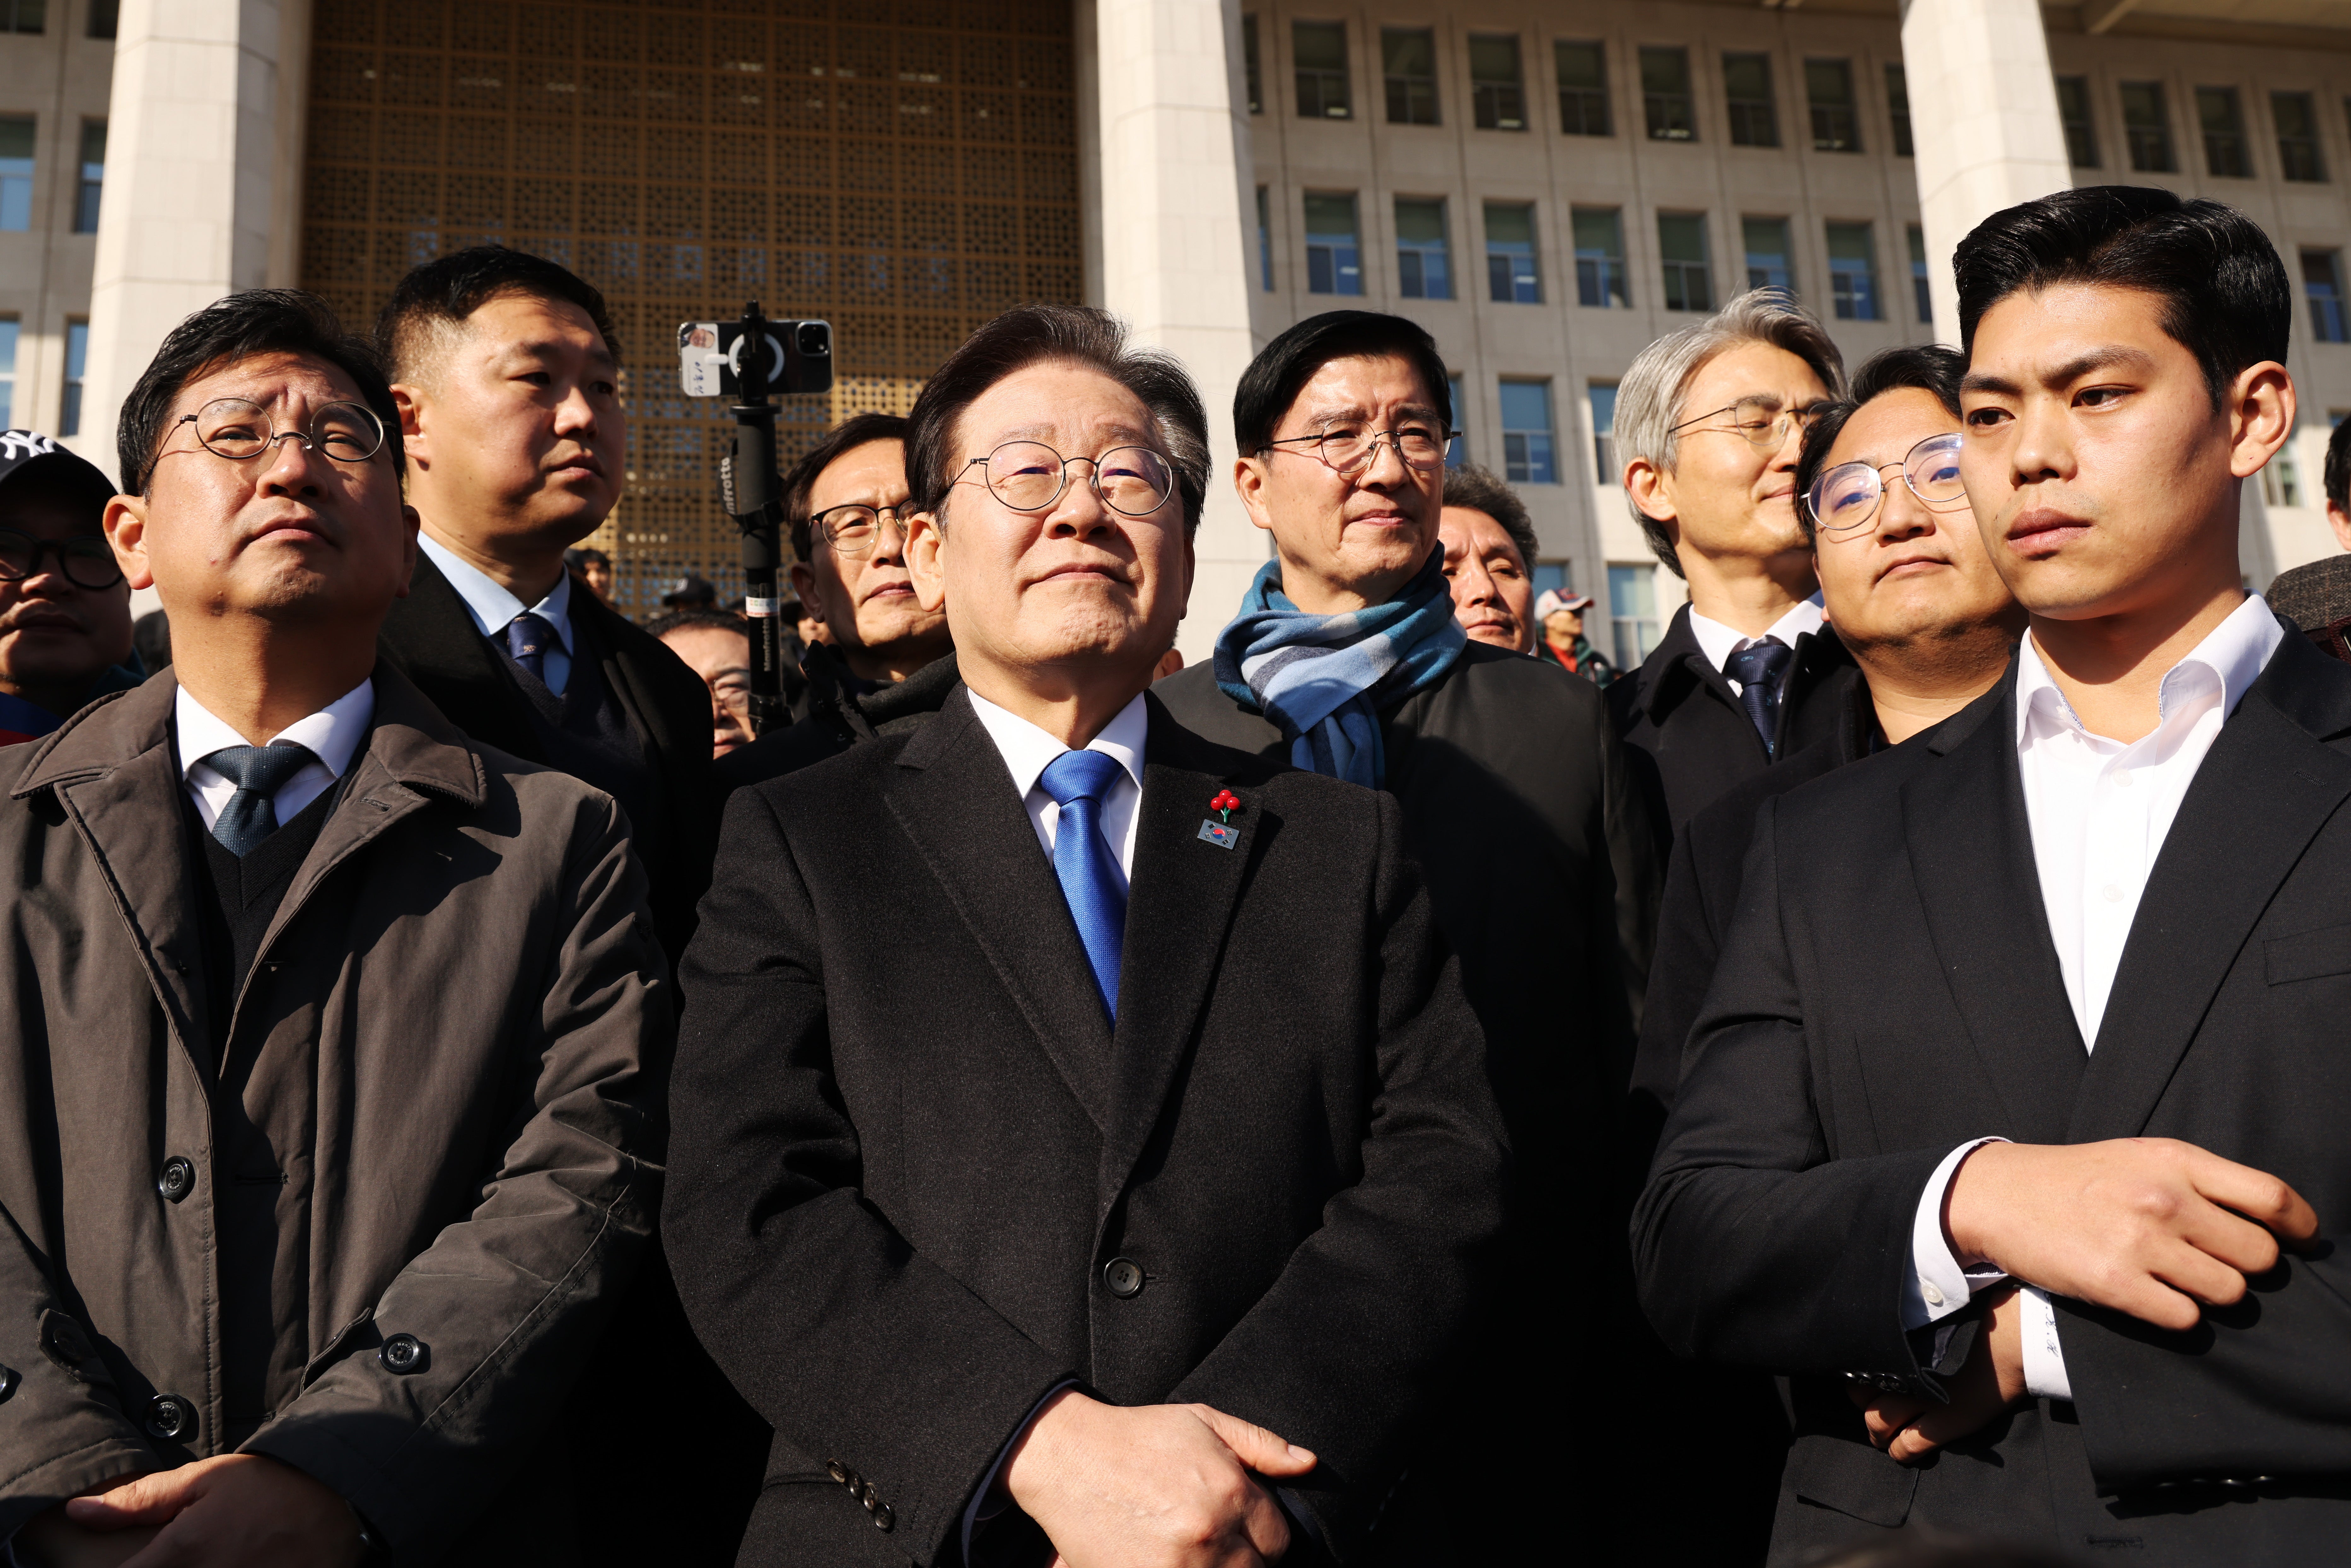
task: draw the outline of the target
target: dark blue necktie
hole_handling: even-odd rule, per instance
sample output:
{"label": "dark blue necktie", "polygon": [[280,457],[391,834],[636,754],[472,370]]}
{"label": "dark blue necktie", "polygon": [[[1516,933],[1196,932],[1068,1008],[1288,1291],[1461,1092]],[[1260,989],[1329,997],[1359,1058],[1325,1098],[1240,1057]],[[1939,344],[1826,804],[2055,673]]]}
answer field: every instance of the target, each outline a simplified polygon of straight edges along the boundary
{"label": "dark blue necktie", "polygon": [[1065,751],[1044,769],[1038,781],[1060,809],[1053,857],[1055,870],[1109,1015],[1115,1020],[1127,894],[1119,863],[1100,830],[1102,799],[1125,770],[1116,758],[1088,750]]}
{"label": "dark blue necktie", "polygon": [[1729,678],[1741,683],[1740,701],[1770,755],[1775,752],[1781,697],[1781,683],[1793,650],[1775,638],[1766,637],[1730,654],[1723,668]]}
{"label": "dark blue necktie", "polygon": [[527,610],[507,624],[506,633],[511,659],[536,679],[545,685],[544,660],[547,653],[557,645],[554,629],[546,619]]}
{"label": "dark blue necktie", "polygon": [[318,759],[309,749],[291,743],[268,747],[237,746],[218,749],[199,760],[237,786],[234,794],[219,813],[211,830],[216,841],[242,860],[279,827],[273,797],[302,768]]}

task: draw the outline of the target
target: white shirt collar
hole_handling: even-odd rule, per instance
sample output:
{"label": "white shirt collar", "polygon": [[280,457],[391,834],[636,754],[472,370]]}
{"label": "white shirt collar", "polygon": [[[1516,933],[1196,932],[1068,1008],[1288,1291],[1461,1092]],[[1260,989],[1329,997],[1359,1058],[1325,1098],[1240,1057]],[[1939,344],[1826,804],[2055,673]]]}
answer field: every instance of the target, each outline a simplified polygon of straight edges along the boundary
{"label": "white shirt collar", "polygon": [[[2282,643],[2285,632],[2260,594],[2248,594],[2243,602],[2166,674],[2158,690],[2161,720],[2168,720],[2183,702],[2219,685],[2221,716],[2229,717]],[[2021,750],[2034,734],[2066,728],[2088,735],[2040,655],[2029,632],[2021,648],[2016,698],[2016,741]]]}
{"label": "white shirt collar", "polygon": [[[373,695],[371,679],[281,731],[269,744],[293,744],[304,747],[337,779],[347,771],[372,721]],[[175,725],[183,778],[198,767],[206,757],[225,747],[254,744],[204,707],[182,685],[175,695]]]}
{"label": "white shirt collar", "polygon": [[[1693,608],[1689,613],[1689,626],[1705,656],[1718,672],[1722,671],[1729,656],[1754,640],[1729,626],[1700,614]],[[1775,638],[1792,649],[1801,636],[1818,633],[1826,622],[1820,594],[1816,593],[1792,606],[1763,635]]]}
{"label": "white shirt collar", "polygon": [[528,611],[548,622],[567,655],[573,652],[572,632],[568,615],[571,580],[568,570],[560,573],[553,589],[535,605],[525,606],[514,593],[420,530],[418,544],[459,595],[483,635],[501,635],[515,617]]}
{"label": "white shirt collar", "polygon": [[[1059,738],[972,691],[969,695],[976,714],[1002,755],[1019,796],[1025,799],[1036,786],[1043,769],[1071,747]],[[1085,748],[1111,756],[1122,765],[1139,791],[1143,770],[1149,716],[1143,694],[1138,693]]]}

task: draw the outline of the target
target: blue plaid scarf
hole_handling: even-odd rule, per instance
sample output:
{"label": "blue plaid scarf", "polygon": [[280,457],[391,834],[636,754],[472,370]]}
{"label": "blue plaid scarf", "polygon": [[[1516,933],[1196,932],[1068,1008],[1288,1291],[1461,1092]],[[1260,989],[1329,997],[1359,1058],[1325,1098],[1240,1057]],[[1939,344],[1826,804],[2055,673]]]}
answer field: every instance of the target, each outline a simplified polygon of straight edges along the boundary
{"label": "blue plaid scarf", "polygon": [[1238,613],[1218,634],[1212,666],[1220,688],[1238,705],[1273,719],[1291,743],[1291,761],[1299,768],[1375,789],[1384,782],[1384,756],[1377,713],[1442,677],[1468,643],[1456,620],[1438,549],[1395,600],[1350,612],[1322,616],[1301,612],[1282,591],[1280,561],[1269,561],[1257,575]]}

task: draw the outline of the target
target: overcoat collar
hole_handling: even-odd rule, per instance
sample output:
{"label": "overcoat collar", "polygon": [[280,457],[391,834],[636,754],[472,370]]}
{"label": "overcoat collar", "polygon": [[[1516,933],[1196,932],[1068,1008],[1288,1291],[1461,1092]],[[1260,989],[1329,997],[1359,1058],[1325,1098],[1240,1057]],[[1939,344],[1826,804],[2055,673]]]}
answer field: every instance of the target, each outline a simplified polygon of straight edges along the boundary
{"label": "overcoat collar", "polygon": [[[1658,670],[1653,686],[1643,697],[1653,725],[1662,726],[1676,707],[1703,689],[1745,720],[1745,711],[1729,682],[1707,656],[1689,623],[1690,607],[1686,603],[1677,611],[1666,634],[1647,661]],[[1823,681],[1834,669],[1854,662],[1832,626],[1823,625],[1820,632],[1798,636],[1782,685],[1780,728],[1783,741],[1791,717],[1805,691]]]}
{"label": "overcoat collar", "polygon": [[[446,720],[466,734],[500,737],[508,750],[526,760],[543,763],[548,760],[528,717],[526,702],[467,611],[462,598],[429,558],[420,550],[407,596],[395,601],[386,618],[382,645],[419,685],[433,691]],[[592,595],[574,596],[574,622],[584,621],[582,601]]]}

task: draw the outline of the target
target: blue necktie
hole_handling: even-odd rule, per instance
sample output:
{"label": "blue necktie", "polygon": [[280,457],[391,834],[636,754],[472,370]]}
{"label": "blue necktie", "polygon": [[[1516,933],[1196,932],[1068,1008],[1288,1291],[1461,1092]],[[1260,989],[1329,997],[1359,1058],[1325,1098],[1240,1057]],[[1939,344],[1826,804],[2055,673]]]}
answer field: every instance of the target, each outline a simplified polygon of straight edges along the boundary
{"label": "blue necktie", "polygon": [[555,630],[546,619],[527,610],[507,624],[506,632],[510,655],[514,662],[541,684],[545,684],[544,658],[556,644]]}
{"label": "blue necktie", "polygon": [[1055,870],[1110,1017],[1115,1021],[1127,894],[1119,864],[1100,829],[1102,800],[1125,769],[1115,758],[1088,749],[1063,752],[1041,772],[1039,782],[1060,809],[1053,857]]}
{"label": "blue necktie", "polygon": [[296,774],[318,758],[308,748],[289,743],[268,747],[237,746],[218,749],[199,760],[237,786],[235,791],[219,814],[211,830],[215,840],[242,860],[279,828],[273,797]]}
{"label": "blue necktie", "polygon": [[1774,638],[1765,637],[1729,655],[1723,669],[1729,678],[1741,683],[1740,702],[1762,740],[1768,755],[1775,754],[1781,696],[1780,685],[1793,650]]}

